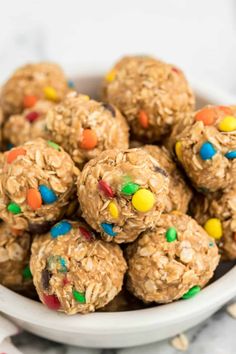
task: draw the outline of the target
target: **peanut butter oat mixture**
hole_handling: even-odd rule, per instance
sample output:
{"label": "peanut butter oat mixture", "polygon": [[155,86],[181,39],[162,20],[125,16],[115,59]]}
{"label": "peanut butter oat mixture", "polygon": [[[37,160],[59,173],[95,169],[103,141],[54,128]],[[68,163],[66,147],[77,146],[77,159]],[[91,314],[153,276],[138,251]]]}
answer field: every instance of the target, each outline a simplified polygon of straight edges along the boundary
{"label": "peanut butter oat mixture", "polygon": [[48,229],[50,225],[62,217],[69,204],[71,198],[75,190],[75,182],[79,173],[72,160],[68,154],[60,147],[55,143],[38,138],[24,144],[5,153],[5,159],[0,178],[0,217],[10,225],[15,228],[21,230],[28,230],[34,233],[41,233]]}
{"label": "peanut butter oat mixture", "polygon": [[75,92],[69,94],[62,103],[48,112],[47,119],[47,127],[54,141],[61,145],[71,156],[74,161],[78,164],[83,164],[87,161],[98,156],[103,151],[108,149],[117,148],[124,149],[128,148],[129,141],[128,126],[125,120],[119,111],[113,106],[109,104],[105,104],[91,99],[87,96],[78,94]]}
{"label": "peanut butter oat mixture", "polygon": [[1,93],[1,103],[4,113],[8,116],[21,113],[24,109],[33,107],[37,100],[46,99],[50,101],[57,102],[63,98],[68,90],[67,82],[64,73],[58,64],[42,62],[35,64],[28,64],[17,69],[5,84],[3,85]]}
{"label": "peanut butter oat mixture", "polygon": [[4,117],[3,111],[1,105],[0,108],[0,127],[1,127],[3,123]]}
{"label": "peanut butter oat mixture", "polygon": [[45,117],[49,109],[56,105],[52,101],[44,100],[38,100],[32,108],[27,108],[20,114],[10,116],[6,122],[3,128],[3,140],[16,146],[20,145],[30,140],[40,137],[45,139],[49,139],[50,137],[46,127],[46,122]]}
{"label": "peanut butter oat mixture", "polygon": [[156,230],[144,232],[139,239],[127,248],[128,276],[128,289],[139,298],[146,302],[167,303],[180,298],[188,298],[196,294],[210,280],[219,261],[218,251],[214,240],[199,226],[195,220],[184,214],[179,213],[177,214],[163,214],[160,219],[159,223]]}
{"label": "peanut butter oat mixture", "polygon": [[117,106],[117,107],[126,118],[131,128],[132,133],[139,139],[149,142],[160,140],[166,135],[170,133],[172,127],[179,119],[180,112],[190,112],[194,107],[195,101],[193,93],[182,71],[172,65],[166,63],[147,56],[129,56],[120,60],[106,76],[103,87],[103,96],[105,100]]}
{"label": "peanut butter oat mixture", "polygon": [[0,107],[0,151],[2,150],[3,146],[3,141],[2,130],[2,126],[4,117],[3,116],[3,112],[1,106]]}
{"label": "peanut butter oat mixture", "polygon": [[170,181],[169,186],[169,192],[167,197],[166,202],[165,212],[167,213],[173,210],[178,210],[184,213],[186,213],[188,209],[188,205],[190,200],[192,196],[192,192],[190,188],[184,179],[181,173],[176,165],[172,159],[170,154],[166,148],[152,145],[145,145],[144,149],[152,155],[152,157],[156,158],[167,173]]}
{"label": "peanut butter oat mixture", "polygon": [[142,148],[123,150],[108,150],[103,152],[96,158],[88,162],[85,166],[78,181],[78,196],[82,212],[82,215],[92,228],[99,232],[104,240],[120,243],[134,241],[143,230],[153,228],[166,207],[165,202],[169,189],[169,179],[166,171],[162,168],[161,164]]}
{"label": "peanut butter oat mixture", "polygon": [[232,259],[236,259],[236,188],[234,185],[231,189],[225,192],[220,192],[210,195],[209,194],[206,196],[198,194],[194,197],[191,203],[191,211],[193,216],[204,228],[208,233],[212,237],[214,237],[219,247],[224,258]]}
{"label": "peanut butter oat mixture", "polygon": [[179,122],[173,130],[172,134],[169,140],[169,145],[173,153],[175,153],[180,163],[183,167],[197,189],[205,191],[209,191],[213,192],[222,189],[228,188],[235,183],[236,169],[236,106],[229,107],[223,106],[208,106],[192,114],[187,114]]}
{"label": "peanut butter oat mixture", "polygon": [[118,245],[107,243],[101,240],[96,240],[86,224],[79,222],[71,222],[64,220],[53,227],[41,243],[40,238],[36,238],[33,244],[34,249],[40,248],[37,255],[33,252],[30,263],[34,283],[41,301],[51,309],[60,311],[68,314],[85,313],[92,312],[104,306],[108,303],[118,294],[122,287],[123,279],[127,266],[121,250]]}
{"label": "peanut butter oat mixture", "polygon": [[29,268],[30,249],[31,243],[31,238],[28,232],[20,232],[16,230],[12,229],[4,222],[0,222],[0,284],[18,292],[27,292],[27,289],[32,288],[32,277]]}

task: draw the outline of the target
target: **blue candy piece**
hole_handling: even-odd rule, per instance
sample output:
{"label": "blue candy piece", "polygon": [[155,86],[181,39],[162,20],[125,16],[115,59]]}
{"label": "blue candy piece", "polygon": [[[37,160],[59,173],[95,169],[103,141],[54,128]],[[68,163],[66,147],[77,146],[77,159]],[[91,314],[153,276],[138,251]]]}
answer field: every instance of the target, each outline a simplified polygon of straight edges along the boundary
{"label": "blue candy piece", "polygon": [[64,258],[60,257],[59,260],[61,265],[61,269],[58,271],[63,272],[67,272],[66,261]]}
{"label": "blue candy piece", "polygon": [[201,147],[199,152],[200,156],[202,159],[203,160],[208,160],[212,158],[216,153],[216,151],[214,147],[211,143],[207,141],[208,142],[203,143]]}
{"label": "blue candy piece", "polygon": [[72,80],[68,80],[67,83],[68,87],[71,88],[75,88],[75,84],[74,83]]}
{"label": "blue candy piece", "polygon": [[50,233],[52,237],[53,238],[57,238],[59,236],[67,234],[72,228],[72,225],[67,221],[64,220],[58,223],[54,226],[51,228]]}
{"label": "blue candy piece", "polygon": [[40,185],[39,187],[39,191],[41,195],[42,199],[45,204],[50,204],[56,202],[58,198],[54,191],[46,186],[47,185]]}
{"label": "blue candy piece", "polygon": [[105,223],[101,223],[101,226],[105,233],[106,233],[110,236],[116,236],[117,234],[117,232],[114,232],[113,229],[113,225],[111,224]]}
{"label": "blue candy piece", "polygon": [[11,150],[14,146],[12,143],[8,143],[6,148],[8,152],[10,150]]}
{"label": "blue candy piece", "polygon": [[230,151],[225,154],[225,157],[229,159],[233,159],[236,158],[236,150],[232,151]]}

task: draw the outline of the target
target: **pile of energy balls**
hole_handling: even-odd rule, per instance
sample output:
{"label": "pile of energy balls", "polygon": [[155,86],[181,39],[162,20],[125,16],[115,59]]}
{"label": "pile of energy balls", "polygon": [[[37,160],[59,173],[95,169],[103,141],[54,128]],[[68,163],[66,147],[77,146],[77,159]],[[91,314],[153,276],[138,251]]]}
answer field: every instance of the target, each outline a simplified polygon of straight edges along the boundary
{"label": "pile of energy balls", "polygon": [[101,101],[97,101],[74,89],[73,82],[68,82],[63,71],[57,64],[45,62],[25,65],[16,70],[1,89],[0,104],[1,149],[0,162],[0,284],[31,298],[37,296],[48,308],[68,314],[85,313],[96,311],[119,311],[140,308],[156,303],[160,304],[193,297],[207,284],[212,277],[220,259],[236,259],[236,106],[207,106],[196,112],[194,95],[182,71],[174,66],[148,56],[129,56],[121,59],[104,78],[100,91]]}

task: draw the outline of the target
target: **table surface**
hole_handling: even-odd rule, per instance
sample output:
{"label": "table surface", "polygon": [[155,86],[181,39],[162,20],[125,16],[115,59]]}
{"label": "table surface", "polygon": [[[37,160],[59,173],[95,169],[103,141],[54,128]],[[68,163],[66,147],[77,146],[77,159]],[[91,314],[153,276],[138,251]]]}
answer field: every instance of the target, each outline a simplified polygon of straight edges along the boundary
{"label": "table surface", "polygon": [[[20,1],[16,0],[8,0],[0,10],[0,61],[1,65],[0,76],[0,82],[4,81],[16,67],[28,61],[53,60],[60,62],[69,73],[72,65],[78,68],[78,72],[82,71],[84,66],[95,64],[105,70],[119,57],[127,53],[150,53],[181,66],[189,76],[197,77],[199,81],[208,82],[222,89],[236,97],[236,82],[235,78],[236,50],[235,0],[200,0],[196,2],[169,0],[164,1],[156,0],[149,0],[140,2],[133,0],[127,2],[118,1],[102,0],[94,2],[90,0],[84,1],[72,0],[68,2],[48,1],[46,6],[42,6],[42,2],[29,0]],[[236,341],[234,320],[222,309],[211,318],[187,333],[190,343],[187,353],[194,354],[235,354]],[[29,334],[23,333],[14,338],[14,343],[26,354],[37,354],[42,352],[46,354],[102,353],[139,354],[164,353],[173,354],[178,352],[166,341],[138,348],[117,350],[81,349],[57,344],[41,339]]]}

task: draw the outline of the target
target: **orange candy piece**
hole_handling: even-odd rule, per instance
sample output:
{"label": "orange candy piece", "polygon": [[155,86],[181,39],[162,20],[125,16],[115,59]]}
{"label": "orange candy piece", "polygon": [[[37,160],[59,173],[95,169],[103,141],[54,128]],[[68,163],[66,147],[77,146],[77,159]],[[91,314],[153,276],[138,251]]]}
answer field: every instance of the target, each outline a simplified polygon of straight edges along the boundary
{"label": "orange candy piece", "polygon": [[232,115],[233,113],[231,108],[230,107],[222,106],[217,106],[217,109],[224,112],[226,115]]}
{"label": "orange candy piece", "polygon": [[149,123],[148,120],[148,116],[146,112],[142,110],[139,113],[138,118],[140,125],[144,128],[148,128]]}
{"label": "orange candy piece", "polygon": [[12,228],[11,230],[12,234],[16,235],[14,236],[19,236],[23,234],[23,230],[16,229]]}
{"label": "orange candy piece", "polygon": [[82,137],[82,141],[80,142],[80,146],[81,148],[86,150],[90,150],[96,147],[96,146],[98,142],[97,136],[95,132],[93,130],[89,129],[84,129]]}
{"label": "orange candy piece", "polygon": [[209,108],[207,107],[198,112],[195,116],[195,120],[197,121],[201,121],[205,124],[203,125],[212,125],[217,117],[217,112],[216,114],[215,108]]}
{"label": "orange candy piece", "polygon": [[32,210],[36,210],[40,208],[42,204],[42,200],[40,192],[36,189],[32,189],[34,188],[30,189],[29,189],[27,193],[27,203],[30,207]]}
{"label": "orange candy piece", "polygon": [[29,108],[33,107],[36,103],[37,102],[37,98],[35,96],[31,95],[28,95],[24,97],[23,101],[23,105],[25,108]]}
{"label": "orange candy piece", "polygon": [[26,155],[26,150],[22,148],[18,147],[20,148],[13,149],[8,153],[7,158],[7,163],[9,163],[9,164],[13,162],[18,156],[22,156]]}

